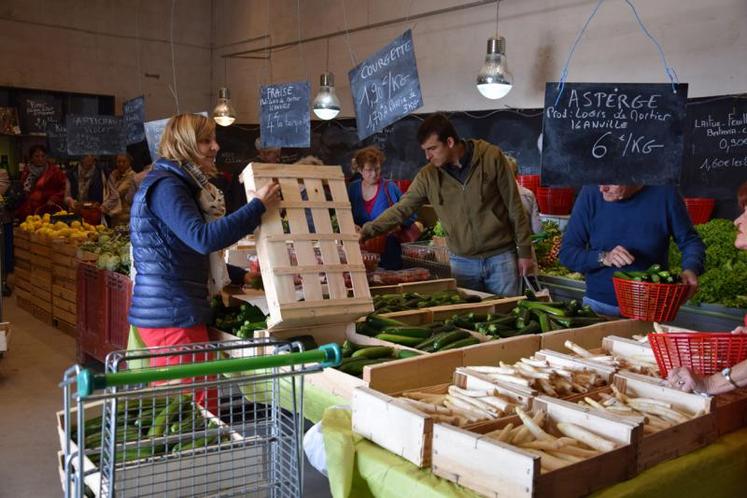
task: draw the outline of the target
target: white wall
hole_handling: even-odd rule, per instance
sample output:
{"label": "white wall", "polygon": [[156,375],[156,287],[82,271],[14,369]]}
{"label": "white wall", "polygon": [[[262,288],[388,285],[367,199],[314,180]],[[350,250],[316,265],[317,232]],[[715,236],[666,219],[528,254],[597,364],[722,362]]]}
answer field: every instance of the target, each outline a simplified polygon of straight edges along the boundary
{"label": "white wall", "polygon": [[[146,98],[146,119],[155,119],[177,113],[175,101],[168,87],[172,80],[171,49],[169,41],[171,1],[165,0],[1,0],[0,5],[0,85],[86,93],[115,95],[117,113],[121,113],[121,102],[143,94]],[[177,0],[175,12],[174,48],[179,99],[181,111],[207,111],[212,104],[210,63],[211,21],[211,2],[203,0]]]}
{"label": "white wall", "polygon": [[[516,84],[507,98],[497,102],[482,98],[474,86],[475,78],[484,58],[486,39],[495,32],[495,3],[351,34],[349,43],[358,63],[408,28],[412,27],[424,104],[420,111],[489,109],[506,106],[527,108],[543,106],[545,82],[556,80],[576,34],[595,5],[595,0],[502,0],[500,11],[500,33],[506,37],[508,62]],[[325,67],[326,40],[273,51],[270,60],[229,59],[225,68],[223,54],[264,47],[268,39],[242,42],[268,33],[272,44],[298,40],[296,0],[213,0],[213,91],[224,84],[224,68],[241,123],[258,123],[257,100],[259,85],[310,78],[314,94],[318,88],[318,77]],[[747,92],[747,0],[639,0],[635,3],[644,22],[663,47],[671,65],[677,70],[681,82],[690,83],[689,97]],[[592,22],[571,63],[569,81],[667,82],[657,51],[642,33],[624,0],[607,0]],[[306,0],[301,2],[301,29],[304,39],[345,29],[343,4],[347,13],[348,27],[356,27],[449,7],[469,4],[475,1],[435,0]],[[342,116],[354,116],[346,72],[353,66],[344,35],[330,39],[330,69],[335,73],[337,91],[343,105]]]}

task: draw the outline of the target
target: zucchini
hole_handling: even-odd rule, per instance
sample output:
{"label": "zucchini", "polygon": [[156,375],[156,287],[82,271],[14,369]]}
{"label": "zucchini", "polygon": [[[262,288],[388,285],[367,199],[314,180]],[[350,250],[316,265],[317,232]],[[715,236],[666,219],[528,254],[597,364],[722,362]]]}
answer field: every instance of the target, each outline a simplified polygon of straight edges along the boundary
{"label": "zucchini", "polygon": [[366,322],[356,322],[356,332],[359,334],[364,335],[369,337],[373,337],[379,333],[380,333],[380,329],[377,328]]}
{"label": "zucchini", "polygon": [[601,317],[584,317],[580,316],[578,317],[569,317],[565,318],[561,317],[549,317],[554,321],[565,328],[573,328],[582,327],[599,323],[607,321]]}
{"label": "zucchini", "polygon": [[379,339],[397,344],[408,346],[415,346],[419,344],[423,341],[423,338],[418,337],[402,336],[383,333],[377,335],[376,338]]}
{"label": "zucchini", "polygon": [[423,341],[415,346],[414,347],[418,349],[425,350],[425,348],[432,347],[436,340],[440,339],[444,336],[450,332],[442,332],[431,337]]}
{"label": "zucchini", "polygon": [[472,336],[453,342],[443,347],[438,351],[444,351],[474,345],[480,343],[478,339]]}
{"label": "zucchini", "polygon": [[422,353],[410,350],[405,350],[403,349],[398,351],[397,356],[398,359],[404,359],[422,355]]}
{"label": "zucchini", "polygon": [[369,347],[364,347],[353,352],[351,358],[359,358],[374,359],[378,358],[389,357],[392,355],[393,351],[392,347],[381,346],[373,346]]}
{"label": "zucchini", "polygon": [[554,306],[546,303],[533,301],[524,300],[519,302],[518,306],[526,310],[535,311],[541,311],[548,314],[556,316],[568,316],[566,309]]}
{"label": "zucchini", "polygon": [[344,373],[358,377],[362,376],[364,366],[369,365],[380,363],[392,360],[392,358],[378,358],[374,359],[362,358],[358,358],[351,361],[344,363],[336,368]]}
{"label": "zucchini", "polygon": [[191,404],[191,395],[187,394],[188,395],[178,395],[173,397],[158,415],[155,419],[147,434],[148,438],[163,436],[172,419],[179,414],[183,407],[185,408]]}
{"label": "zucchini", "polygon": [[446,334],[442,337],[436,340],[433,345],[435,350],[439,351],[447,345],[457,341],[471,336],[469,332],[465,331],[454,331]]}
{"label": "zucchini", "polygon": [[530,321],[527,325],[518,330],[518,333],[515,335],[520,335],[535,334],[541,332],[541,328],[540,324],[536,321]]}
{"label": "zucchini", "polygon": [[379,330],[389,327],[407,326],[408,325],[400,321],[379,316],[378,314],[369,314],[366,318],[366,323]]}
{"label": "zucchini", "polygon": [[349,340],[346,339],[341,347],[342,358],[346,358],[351,357],[353,353],[361,347],[361,346],[355,344]]}
{"label": "zucchini", "polygon": [[390,327],[387,327],[382,330],[382,333],[392,335],[412,337],[416,337],[422,340],[431,336],[432,334],[432,330],[428,328],[424,327],[408,326],[394,326]]}

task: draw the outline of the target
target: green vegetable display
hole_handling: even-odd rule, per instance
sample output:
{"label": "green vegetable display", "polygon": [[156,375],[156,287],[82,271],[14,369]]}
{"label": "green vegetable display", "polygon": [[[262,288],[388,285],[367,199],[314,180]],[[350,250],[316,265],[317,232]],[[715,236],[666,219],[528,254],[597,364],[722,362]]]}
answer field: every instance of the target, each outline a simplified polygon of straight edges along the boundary
{"label": "green vegetable display", "polygon": [[562,233],[557,223],[553,221],[547,220],[542,222],[543,231],[532,236],[532,240],[540,272],[545,275],[561,277],[582,281],[584,280],[583,274],[572,271],[560,264],[558,257],[560,248],[562,241]]}
{"label": "green vegetable display", "polygon": [[481,302],[482,299],[478,296],[467,294],[463,294],[456,289],[447,289],[428,295],[415,292],[409,292],[401,294],[389,294],[377,295],[373,297],[374,308],[379,314],[438,306],[465,303],[474,303]]}
{"label": "green vegetable display", "polygon": [[266,316],[259,307],[247,303],[243,304],[239,307],[225,307],[221,298],[216,296],[211,299],[211,307],[214,313],[214,319],[212,325],[223,331],[231,333],[243,339],[250,339],[254,337],[254,333],[258,330],[263,330],[267,328],[266,320]]}
{"label": "green vegetable display", "polygon": [[94,241],[84,242],[79,249],[99,255],[96,262],[97,268],[129,275],[130,271],[130,242],[128,234],[110,231],[103,233]]}
{"label": "green vegetable display", "polygon": [[[694,226],[706,246],[705,272],[699,276],[699,290],[691,300],[695,303],[710,303],[735,308],[747,308],[747,252],[737,249],[734,245],[737,231],[731,220],[715,219],[707,223]],[[681,271],[681,253],[672,241],[669,252],[669,263],[672,270]]]}

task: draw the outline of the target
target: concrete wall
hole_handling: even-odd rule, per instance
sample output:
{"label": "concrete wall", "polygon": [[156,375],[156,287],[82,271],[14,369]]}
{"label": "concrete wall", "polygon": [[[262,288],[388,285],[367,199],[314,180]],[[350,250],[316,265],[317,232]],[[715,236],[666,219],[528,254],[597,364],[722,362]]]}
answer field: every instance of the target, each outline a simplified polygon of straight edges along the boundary
{"label": "concrete wall", "polygon": [[[503,0],[500,9],[500,33],[506,37],[508,61],[516,83],[510,95],[498,102],[482,98],[473,83],[484,58],[486,39],[495,32],[495,3],[350,34],[350,51],[344,35],[329,39],[329,67],[335,73],[337,91],[343,105],[342,116],[354,116],[346,72],[352,67],[351,51],[358,63],[408,28],[412,27],[424,104],[421,111],[490,109],[500,107],[542,107],[545,82],[556,80],[577,32],[594,7],[595,0]],[[314,93],[318,90],[318,77],[325,67],[327,42],[323,40],[273,51],[269,60],[243,59],[223,60],[220,55],[298,40],[296,0],[214,0],[213,15],[213,87],[222,86],[227,79],[241,122],[258,122],[257,99],[260,83],[311,79]],[[659,40],[682,82],[690,83],[690,97],[747,91],[747,0],[637,0],[636,5],[651,33]],[[604,3],[581,42],[570,67],[569,81],[663,82],[667,81],[656,48],[641,32],[624,0],[609,0]],[[440,9],[477,3],[473,1],[440,0],[306,0],[301,3],[301,33],[303,38],[332,33],[347,27],[358,27]],[[268,34],[269,38],[245,41]]]}
{"label": "concrete wall", "polygon": [[[87,93],[114,95],[119,113],[122,101],[141,95],[146,96],[146,119],[154,119],[176,114],[176,102],[169,89],[172,79],[171,53],[169,30],[172,1],[163,0],[1,0],[0,8],[0,86],[12,86]],[[211,24],[211,2],[203,0],[177,0],[174,13],[174,47],[178,94],[181,111],[208,111],[212,105],[210,64]]]}

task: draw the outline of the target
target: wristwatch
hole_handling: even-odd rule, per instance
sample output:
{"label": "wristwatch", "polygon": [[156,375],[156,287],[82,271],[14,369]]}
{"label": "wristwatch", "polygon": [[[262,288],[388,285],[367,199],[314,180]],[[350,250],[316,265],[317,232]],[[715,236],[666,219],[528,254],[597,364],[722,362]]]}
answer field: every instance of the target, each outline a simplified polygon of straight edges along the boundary
{"label": "wristwatch", "polygon": [[599,251],[597,261],[600,266],[605,266],[605,265],[604,261],[608,253],[605,251]]}
{"label": "wristwatch", "polygon": [[721,374],[734,388],[739,389],[739,387],[736,383],[732,378],[730,374],[731,374],[731,368],[727,367],[728,368],[724,368],[721,372]]}

